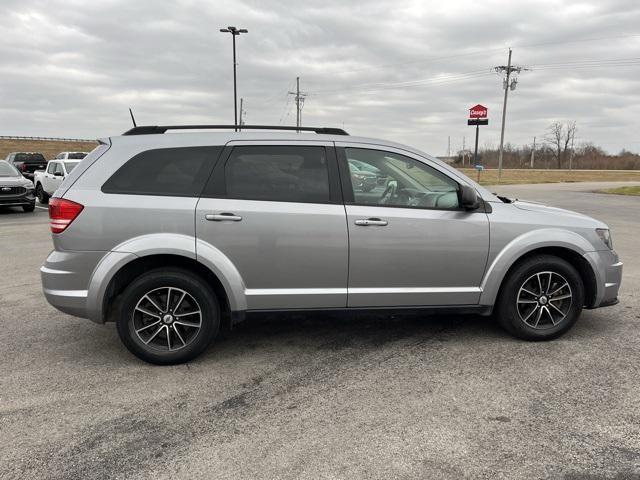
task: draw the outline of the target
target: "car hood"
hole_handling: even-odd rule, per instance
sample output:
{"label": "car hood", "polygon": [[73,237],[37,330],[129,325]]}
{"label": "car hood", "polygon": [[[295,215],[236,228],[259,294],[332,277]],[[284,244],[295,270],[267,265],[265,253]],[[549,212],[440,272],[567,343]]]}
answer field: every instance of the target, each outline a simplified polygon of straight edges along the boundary
{"label": "car hood", "polygon": [[569,222],[574,219],[574,223],[581,223],[579,224],[589,223],[593,224],[595,228],[608,228],[604,223],[586,215],[573,211],[555,207],[548,206],[538,202],[522,200],[514,200],[513,205],[518,209],[549,215],[565,217]]}
{"label": "car hood", "polygon": [[19,177],[0,177],[0,186],[27,186],[33,184],[29,180],[21,176]]}

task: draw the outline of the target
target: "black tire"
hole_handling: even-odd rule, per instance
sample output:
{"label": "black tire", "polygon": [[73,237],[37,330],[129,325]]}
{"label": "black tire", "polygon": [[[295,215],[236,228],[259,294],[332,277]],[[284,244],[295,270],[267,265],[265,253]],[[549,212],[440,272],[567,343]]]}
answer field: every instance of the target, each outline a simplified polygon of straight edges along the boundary
{"label": "black tire", "polygon": [[[539,255],[525,260],[515,266],[503,283],[496,306],[497,320],[508,332],[519,338],[532,341],[551,340],[564,334],[576,323],[584,305],[584,287],[581,277],[575,268],[565,260],[551,255]],[[554,293],[552,293],[566,282],[567,286]]]}
{"label": "black tire", "polygon": [[39,182],[36,186],[36,195],[38,199],[38,201],[42,204],[47,204],[49,200],[49,196],[44,190],[41,184]]}
{"label": "black tire", "polygon": [[[124,290],[119,303],[116,319],[117,332],[128,350],[139,358],[147,362],[160,365],[180,364],[195,358],[207,348],[220,330],[220,308],[216,295],[203,279],[188,271],[176,268],[150,270],[136,279]],[[158,313],[158,318],[142,312],[135,307],[141,308],[146,312],[157,313],[152,303],[139,303],[148,301],[142,297],[150,293],[156,305],[162,310],[166,310],[163,298],[169,297],[171,323],[166,325],[163,318],[170,312]],[[191,323],[196,323],[197,318],[201,319],[199,329],[195,331],[179,322],[187,320]],[[202,313],[198,317],[181,318],[186,314],[183,309],[191,310],[198,309]],[[182,292],[186,292],[182,305],[177,305]],[[171,287],[170,293],[163,297],[162,291]],[[155,332],[156,337],[145,343]],[[178,349],[171,350],[172,342]],[[163,329],[158,334],[156,327]],[[165,340],[168,346],[164,346]],[[162,299],[163,305],[159,304]]]}
{"label": "black tire", "polygon": [[35,209],[35,201],[33,204],[27,205],[23,205],[22,207],[23,211],[29,213],[29,212],[33,212]]}

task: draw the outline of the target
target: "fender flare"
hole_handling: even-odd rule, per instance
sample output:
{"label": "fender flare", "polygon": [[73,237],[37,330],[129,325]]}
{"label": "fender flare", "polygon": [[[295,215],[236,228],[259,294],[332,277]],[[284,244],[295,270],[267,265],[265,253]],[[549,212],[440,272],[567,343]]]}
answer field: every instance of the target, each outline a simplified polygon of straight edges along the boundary
{"label": "fender flare", "polygon": [[[225,291],[231,311],[246,310],[245,288],[241,276],[231,261],[221,251],[206,243],[197,240],[191,236],[178,234],[162,233],[145,235],[130,239],[117,246],[111,251],[105,254],[92,273],[87,296],[87,310],[89,318],[96,323],[103,323],[103,301],[109,285],[116,274],[130,262],[143,257],[155,255],[172,255],[185,257],[197,261],[210,270],[220,281]],[[196,255],[196,243],[200,251]]]}
{"label": "fender flare", "polygon": [[570,250],[578,254],[588,262],[597,279],[598,277],[598,269],[591,257],[586,253],[594,251],[594,247],[583,237],[577,233],[569,230],[554,228],[545,228],[527,232],[515,238],[502,249],[487,269],[481,283],[480,305],[491,305],[495,304],[501,286],[509,269],[523,256],[535,250],[551,247]]}

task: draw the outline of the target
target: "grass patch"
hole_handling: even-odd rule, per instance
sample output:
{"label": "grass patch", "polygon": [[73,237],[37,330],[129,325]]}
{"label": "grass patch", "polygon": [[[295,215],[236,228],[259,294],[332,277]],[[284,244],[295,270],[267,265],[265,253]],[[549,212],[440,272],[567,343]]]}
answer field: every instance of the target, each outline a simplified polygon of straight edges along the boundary
{"label": "grass patch", "polygon": [[[498,182],[498,169],[488,169],[480,172],[480,183],[484,185],[507,184],[562,183],[560,182],[594,182],[617,181],[640,181],[640,171],[600,170],[560,170],[550,169],[546,170],[516,169],[503,169],[501,181]],[[475,169],[463,168],[458,169],[472,179],[477,180],[477,173]]]}
{"label": "grass patch", "polygon": [[640,186],[624,186],[615,188],[602,190],[597,193],[604,193],[621,195],[625,195],[640,196]]}

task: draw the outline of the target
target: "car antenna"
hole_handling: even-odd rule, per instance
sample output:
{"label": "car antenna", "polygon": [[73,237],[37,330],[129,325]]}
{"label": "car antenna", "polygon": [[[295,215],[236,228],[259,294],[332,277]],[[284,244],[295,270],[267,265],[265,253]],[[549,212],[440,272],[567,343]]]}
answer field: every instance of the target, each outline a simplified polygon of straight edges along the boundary
{"label": "car antenna", "polygon": [[129,106],[129,110],[131,118],[131,119],[133,123],[134,128],[138,126],[137,125],[131,108]]}

